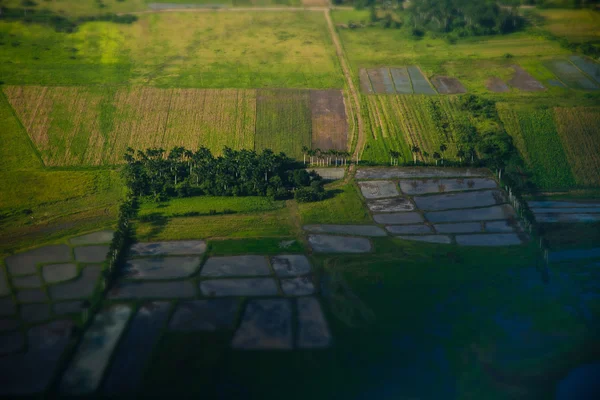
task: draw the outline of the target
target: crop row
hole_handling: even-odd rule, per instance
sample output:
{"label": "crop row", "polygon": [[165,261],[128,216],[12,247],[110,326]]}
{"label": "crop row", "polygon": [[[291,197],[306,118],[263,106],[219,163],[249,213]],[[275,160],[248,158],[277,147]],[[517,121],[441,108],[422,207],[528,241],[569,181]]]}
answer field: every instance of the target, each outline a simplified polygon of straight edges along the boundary
{"label": "crop row", "polygon": [[575,108],[554,108],[556,126],[567,158],[571,167],[576,183],[583,186],[600,186],[600,107],[577,107]]}
{"label": "crop row", "polygon": [[368,145],[362,157],[367,161],[384,162],[390,159],[389,150],[400,152],[404,162],[412,160],[413,156],[411,149],[416,145],[419,149],[418,158],[429,163],[434,162],[433,153],[441,153],[440,146],[445,144],[448,148],[443,154],[445,158],[455,159],[457,149],[453,132],[453,122],[461,117],[452,98],[433,98],[426,96],[383,96],[363,96],[363,106],[365,110],[368,133]]}
{"label": "crop row", "polygon": [[20,87],[10,86],[3,89],[10,103],[48,166],[109,165],[120,162],[127,147],[138,149],[157,147],[168,149],[179,145],[189,148],[207,147],[215,154],[219,154],[225,145],[234,149],[257,149],[270,148],[276,152],[283,152],[293,157],[302,158],[302,146],[311,147],[311,142],[324,149],[346,149],[348,127],[343,99],[339,91],[277,90],[233,89],[162,89],[145,87],[129,88],[103,87]]}

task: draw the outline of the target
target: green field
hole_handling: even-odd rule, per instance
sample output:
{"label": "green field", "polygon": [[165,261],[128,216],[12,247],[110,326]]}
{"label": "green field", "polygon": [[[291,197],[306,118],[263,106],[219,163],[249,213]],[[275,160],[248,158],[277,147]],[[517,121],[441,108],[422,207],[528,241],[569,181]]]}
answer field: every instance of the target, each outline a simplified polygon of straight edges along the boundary
{"label": "green field", "polygon": [[[453,44],[441,37],[435,38],[428,34],[423,38],[415,38],[410,34],[410,30],[406,25],[400,29],[386,29],[379,27],[369,27],[353,29],[337,28],[356,79],[360,68],[418,65],[428,78],[437,75],[445,75],[458,78],[471,93],[488,93],[484,83],[489,76],[496,76],[505,79],[511,76],[510,65],[531,62],[539,63],[545,58],[569,53],[556,42],[525,32],[499,36],[462,38]],[[370,20],[368,11],[335,10],[331,13],[335,23],[346,25],[350,21],[358,22]],[[527,95],[520,92],[514,92],[520,96]],[[512,56],[506,58],[507,53]]]}
{"label": "green field", "polygon": [[532,179],[541,189],[564,189],[575,185],[575,181],[555,127],[553,110],[538,110],[525,108],[506,113],[502,117],[510,135],[515,138],[515,143],[523,143],[518,145],[533,175]]}
{"label": "green field", "polygon": [[298,207],[302,224],[355,224],[371,223],[371,218],[368,213],[357,188],[351,184],[332,183],[325,188],[332,191],[335,195],[328,199],[314,203],[299,204]]}
{"label": "green field", "polygon": [[58,33],[50,28],[35,24],[24,25],[18,22],[0,22],[0,74],[5,84],[69,85],[114,84],[148,85],[164,87],[245,88],[341,88],[343,81],[322,13],[310,12],[240,12],[222,13],[216,12],[184,13],[170,12],[140,15],[138,21],[129,25],[106,22],[83,23],[75,33]]}
{"label": "green field", "polygon": [[[201,7],[212,8],[212,6],[223,7],[254,7],[275,6],[279,7],[284,6],[298,6],[302,4],[301,0],[170,0],[166,1],[146,0],[105,0],[97,1],[89,0],[85,1],[79,0],[39,0],[35,6],[29,6],[28,9],[37,10],[48,10],[60,14],[65,14],[71,16],[81,16],[96,15],[109,12],[114,13],[127,13],[145,11],[150,10],[149,4],[154,3],[162,3],[172,5],[175,7],[183,5],[191,5],[195,7]],[[21,0],[4,0],[5,6],[11,8],[23,8]]]}
{"label": "green field", "polygon": [[600,110],[595,107],[575,107],[547,108],[543,109],[518,105],[512,105],[505,103],[498,103],[498,110],[505,127],[528,167],[532,175],[532,180],[540,189],[549,190],[557,189],[562,190],[576,187],[589,188],[598,187],[598,176],[599,172],[597,151],[599,138],[597,133],[596,122],[600,116]]}
{"label": "green field", "polygon": [[542,18],[540,26],[558,37],[565,37],[571,42],[575,42],[596,41],[600,40],[600,14],[590,9],[573,10],[557,9],[548,9],[546,10],[537,10],[537,12]]}
{"label": "green field", "polygon": [[292,157],[302,158],[302,150],[303,146],[310,148],[312,139],[312,125],[310,103],[310,92],[298,90],[259,90],[257,94],[256,109],[256,126],[255,149],[260,150],[269,148],[278,152],[281,151]]}
{"label": "green field", "polygon": [[197,239],[232,238],[291,237],[295,234],[293,225],[287,209],[273,211],[264,213],[238,214],[210,216],[165,218],[160,216],[151,216],[147,218],[141,218],[136,227],[137,240],[142,241]]}
{"label": "green field", "polygon": [[109,170],[45,170],[43,165],[24,129],[15,115],[4,95],[0,93],[0,143],[0,180],[2,188],[0,192],[0,254],[47,241],[51,241],[78,232],[110,226],[115,222],[118,203],[122,196],[122,184],[118,172]]}
{"label": "green field", "polygon": [[201,197],[177,198],[164,203],[147,202],[142,204],[138,213],[142,217],[153,214],[160,214],[165,217],[182,216],[192,216],[196,214],[210,214],[212,210],[217,213],[250,213],[272,211],[284,207],[284,201],[274,201],[264,197],[223,197],[203,196]]}
{"label": "green field", "polygon": [[448,97],[440,97],[396,95],[372,95],[363,97],[364,107],[368,114],[368,125],[372,134],[368,136],[367,144],[363,157],[367,160],[382,163],[389,163],[390,157],[389,150],[401,152],[401,162],[408,163],[412,162],[413,158],[410,148],[416,144],[421,150],[419,158],[427,163],[436,163],[432,156],[434,152],[440,153],[440,145],[444,144],[448,147],[444,154],[444,158],[450,160],[457,161],[457,147],[454,135],[454,125],[459,121],[468,117],[458,107],[454,98]]}

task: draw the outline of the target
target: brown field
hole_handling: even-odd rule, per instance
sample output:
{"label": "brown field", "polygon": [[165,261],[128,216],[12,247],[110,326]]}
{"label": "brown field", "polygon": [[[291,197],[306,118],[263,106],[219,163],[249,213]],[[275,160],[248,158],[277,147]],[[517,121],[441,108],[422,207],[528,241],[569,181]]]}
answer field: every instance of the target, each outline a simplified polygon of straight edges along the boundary
{"label": "brown field", "polygon": [[302,0],[302,5],[308,7],[328,7],[330,4],[329,0]]}
{"label": "brown field", "polygon": [[432,78],[432,82],[435,87],[440,94],[453,94],[466,93],[467,91],[466,89],[458,79],[451,77],[437,76]]}
{"label": "brown field", "polygon": [[547,89],[538,81],[534,78],[526,71],[521,67],[517,65],[512,66],[515,72],[512,79],[508,81],[510,85],[520,90],[525,91],[543,91]]}
{"label": "brown field", "polygon": [[367,70],[368,75],[372,84],[373,90],[377,93],[386,93],[386,88],[384,84],[383,75],[383,69],[374,68]]}
{"label": "brown field", "polygon": [[486,88],[491,91],[497,93],[508,92],[510,89],[502,79],[498,77],[490,77],[486,82]]}
{"label": "brown field", "polygon": [[374,93],[367,71],[364,69],[360,69],[359,74],[361,91],[364,93],[368,94],[372,94]]}
{"label": "brown field", "polygon": [[343,150],[347,150],[348,146],[348,124],[343,95],[340,90],[313,90],[310,95],[312,124],[312,148]]}
{"label": "brown field", "polygon": [[575,108],[555,108],[555,121],[560,138],[577,184],[588,186],[600,186],[600,107],[577,107]]}

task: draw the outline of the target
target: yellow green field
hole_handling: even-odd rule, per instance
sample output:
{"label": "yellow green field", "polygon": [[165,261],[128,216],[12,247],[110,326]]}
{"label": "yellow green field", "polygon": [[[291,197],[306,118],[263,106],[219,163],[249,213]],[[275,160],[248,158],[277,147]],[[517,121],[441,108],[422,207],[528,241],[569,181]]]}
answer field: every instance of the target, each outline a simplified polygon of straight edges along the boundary
{"label": "yellow green field", "polygon": [[600,39],[600,14],[596,11],[588,9],[573,10],[557,9],[549,9],[547,10],[540,10],[536,11],[543,17],[542,27],[557,36],[566,38],[572,42],[596,41]]}
{"label": "yellow green field", "polygon": [[318,12],[171,12],[140,14],[137,21],[130,24],[118,24],[111,22],[87,22],[79,25],[75,33],[60,33],[47,26],[17,22],[0,22],[0,42],[5,43],[0,52],[0,74],[5,84],[70,85],[95,84],[126,84],[184,88],[343,88],[343,77],[338,70],[338,63],[323,14]]}
{"label": "yellow green field", "polygon": [[600,107],[588,107],[564,108],[554,108],[555,121],[558,133],[560,138],[577,184],[584,186],[600,186]]}
{"label": "yellow green field", "polygon": [[370,133],[367,139],[367,144],[363,156],[366,160],[384,163],[389,162],[390,157],[389,150],[401,152],[401,162],[410,162],[414,159],[410,148],[415,145],[420,149],[419,159],[429,163],[435,162],[431,155],[435,152],[440,152],[440,145],[446,144],[445,159],[457,160],[456,153],[457,149],[452,131],[452,124],[457,119],[462,118],[462,114],[457,109],[455,97],[431,97],[419,95],[370,95],[364,97],[363,106]]}

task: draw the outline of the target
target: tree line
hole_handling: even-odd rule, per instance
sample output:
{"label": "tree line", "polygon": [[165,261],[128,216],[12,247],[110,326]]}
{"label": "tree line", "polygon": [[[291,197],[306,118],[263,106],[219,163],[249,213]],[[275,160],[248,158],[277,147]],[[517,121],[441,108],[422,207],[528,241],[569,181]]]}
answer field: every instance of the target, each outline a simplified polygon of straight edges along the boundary
{"label": "tree line", "polygon": [[408,10],[412,26],[414,30],[432,31],[446,33],[452,33],[459,37],[500,34],[505,34],[519,30],[525,25],[525,20],[520,16],[517,6],[509,7],[501,7],[496,0],[412,0]]}
{"label": "tree line", "polygon": [[124,156],[125,164],[122,173],[128,188],[134,195],[160,201],[173,197],[185,197],[195,195],[234,196],[266,196],[276,199],[285,199],[294,197],[299,201],[315,201],[323,199],[326,195],[323,186],[323,180],[317,173],[305,171],[302,164],[288,157],[283,153],[276,154],[270,149],[263,150],[260,154],[252,150],[234,150],[225,146],[222,155],[215,157],[207,147],[201,147],[195,151],[180,147],[175,147],[168,152],[161,148],[150,148],[144,151],[128,148]]}

